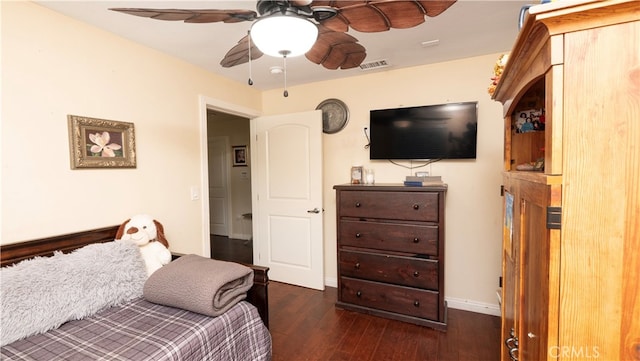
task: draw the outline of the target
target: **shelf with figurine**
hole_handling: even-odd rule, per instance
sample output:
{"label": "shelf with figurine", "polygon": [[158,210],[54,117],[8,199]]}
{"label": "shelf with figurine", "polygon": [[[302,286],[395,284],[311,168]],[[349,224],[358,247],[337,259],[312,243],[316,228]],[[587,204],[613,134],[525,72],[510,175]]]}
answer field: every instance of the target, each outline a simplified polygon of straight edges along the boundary
{"label": "shelf with figurine", "polygon": [[541,78],[531,86],[518,102],[518,103],[512,115],[512,132],[517,133],[525,133],[535,131],[544,131],[545,127],[545,119],[544,98],[545,100],[544,78]]}
{"label": "shelf with figurine", "polygon": [[506,148],[508,152],[505,166],[506,170],[529,171],[544,171],[544,158],[545,138],[546,134],[545,129],[546,125],[545,110],[545,84],[544,77],[542,77],[532,83],[527,90],[518,101],[514,109],[509,116],[508,124],[510,125],[505,138],[508,143]]}
{"label": "shelf with figurine", "polygon": [[535,171],[540,172],[544,171],[544,158],[542,157],[533,162],[528,162],[516,165],[516,170],[521,171]]}

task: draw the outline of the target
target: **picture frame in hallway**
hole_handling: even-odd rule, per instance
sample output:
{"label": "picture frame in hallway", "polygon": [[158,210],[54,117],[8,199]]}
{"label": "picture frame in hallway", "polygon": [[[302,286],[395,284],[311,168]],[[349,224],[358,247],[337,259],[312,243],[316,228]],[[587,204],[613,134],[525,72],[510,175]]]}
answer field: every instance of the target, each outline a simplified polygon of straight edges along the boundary
{"label": "picture frame in hallway", "polygon": [[73,115],[68,115],[71,169],[90,168],[136,168],[135,136],[133,123],[102,119]]}
{"label": "picture frame in hallway", "polygon": [[232,146],[233,162],[233,166],[247,166],[248,152],[247,146],[245,145],[241,145],[237,146]]}

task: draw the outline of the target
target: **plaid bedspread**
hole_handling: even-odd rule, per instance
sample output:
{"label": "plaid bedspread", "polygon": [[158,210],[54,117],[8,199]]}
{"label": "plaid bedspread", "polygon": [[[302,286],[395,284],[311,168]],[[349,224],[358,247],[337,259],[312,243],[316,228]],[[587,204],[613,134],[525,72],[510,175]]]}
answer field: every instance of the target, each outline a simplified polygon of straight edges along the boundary
{"label": "plaid bedspread", "polygon": [[125,361],[150,360],[202,361],[207,360],[271,360],[271,336],[259,317],[257,310],[247,302],[241,302],[222,315],[214,318],[183,310],[151,303],[141,298],[119,307],[113,307],[81,320],[67,322],[57,329],[16,341],[0,349],[0,360],[121,360]]}

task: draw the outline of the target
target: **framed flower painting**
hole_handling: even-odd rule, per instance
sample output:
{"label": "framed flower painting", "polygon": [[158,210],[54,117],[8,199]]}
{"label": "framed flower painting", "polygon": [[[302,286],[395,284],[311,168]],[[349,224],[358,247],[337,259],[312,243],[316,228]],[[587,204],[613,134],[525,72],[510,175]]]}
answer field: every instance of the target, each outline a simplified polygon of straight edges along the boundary
{"label": "framed flower painting", "polygon": [[68,115],[68,122],[70,141],[71,169],[86,168],[136,168],[134,127],[132,123],[85,117],[73,115]]}

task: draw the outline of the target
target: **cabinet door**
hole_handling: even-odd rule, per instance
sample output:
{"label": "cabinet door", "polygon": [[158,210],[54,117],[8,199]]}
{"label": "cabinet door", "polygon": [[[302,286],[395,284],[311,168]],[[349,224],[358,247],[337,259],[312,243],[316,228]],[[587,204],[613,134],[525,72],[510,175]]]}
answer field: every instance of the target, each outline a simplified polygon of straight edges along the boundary
{"label": "cabinet door", "polygon": [[559,285],[559,247],[560,233],[559,229],[549,229],[547,225],[547,208],[560,205],[560,186],[551,186],[526,182],[521,185],[522,205],[521,209],[522,265],[522,316],[520,346],[521,360],[542,360],[553,359],[553,351],[550,347],[557,345],[557,332]]}
{"label": "cabinet door", "polygon": [[502,274],[503,274],[502,287],[502,305],[501,360],[506,361],[511,360],[513,356],[517,356],[517,351],[509,350],[516,347],[515,339],[518,321],[518,314],[517,310],[519,295],[519,266],[520,238],[518,233],[513,231],[519,228],[518,224],[519,220],[517,209],[516,199],[510,189],[506,187],[504,209],[504,220]]}
{"label": "cabinet door", "polygon": [[[518,360],[529,360],[534,361],[552,359],[551,347],[557,345],[557,309],[559,293],[559,263],[559,230],[547,228],[547,207],[560,205],[560,186],[521,180],[511,180],[509,189],[513,192],[513,237],[517,255],[513,257],[515,271],[519,280],[514,283],[517,288],[516,313],[514,325],[515,333],[518,339]],[[505,267],[509,264],[507,258]]]}

